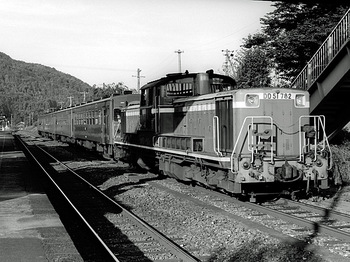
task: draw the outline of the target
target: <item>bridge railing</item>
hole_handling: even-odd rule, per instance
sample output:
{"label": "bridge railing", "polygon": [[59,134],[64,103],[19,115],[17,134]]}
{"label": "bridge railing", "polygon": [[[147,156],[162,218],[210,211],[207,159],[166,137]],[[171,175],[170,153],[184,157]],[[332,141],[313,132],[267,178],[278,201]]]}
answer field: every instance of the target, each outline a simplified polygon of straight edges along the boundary
{"label": "bridge railing", "polygon": [[317,51],[304,68],[294,80],[291,85],[294,88],[307,90],[316,80],[321,74],[326,67],[331,61],[338,53],[343,47],[350,38],[350,8],[343,17]]}

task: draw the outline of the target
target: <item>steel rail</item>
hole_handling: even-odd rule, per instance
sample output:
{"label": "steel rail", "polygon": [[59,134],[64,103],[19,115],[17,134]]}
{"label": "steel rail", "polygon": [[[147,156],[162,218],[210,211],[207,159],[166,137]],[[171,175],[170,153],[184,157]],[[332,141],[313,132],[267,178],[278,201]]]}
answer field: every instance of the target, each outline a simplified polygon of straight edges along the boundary
{"label": "steel rail", "polygon": [[272,209],[271,208],[262,206],[258,204],[251,203],[247,203],[245,204],[250,204],[251,208],[263,213],[270,214],[273,216],[278,218],[298,225],[306,228],[314,230],[316,229],[321,233],[327,234],[346,241],[350,241],[350,232],[343,231],[336,228],[315,222],[309,220],[285,213],[281,211]]}
{"label": "steel rail", "polygon": [[57,189],[73,209],[80,218],[93,234],[99,242],[104,248],[115,262],[121,262],[117,258],[108,247],[93,228],[90,225],[85,219],[84,217],[78,210],[66,195],[52,178],[50,175],[37,159],[32,153],[24,142],[19,136],[15,135],[15,137],[22,145],[26,151],[50,180],[52,183]]}
{"label": "steel rail", "polygon": [[350,242],[350,232],[343,231],[336,228],[315,222],[302,218],[288,214],[284,212],[276,210],[254,203],[248,202],[244,202],[224,194],[220,192],[215,191],[211,191],[213,194],[239,205],[262,213],[267,214],[279,219],[290,222],[305,228],[313,230],[317,229],[319,233],[328,234],[337,238],[345,241]]}
{"label": "steel rail", "polygon": [[[166,248],[170,251],[181,261],[192,262],[196,262],[201,261],[193,256],[186,250],[182,248],[174,242],[172,241],[160,232],[148,224],[136,215],[126,209],[113,200],[113,199],[104,193],[102,191],[85,179],[78,174],[68,166],[57,159],[49,153],[39,146],[38,147],[34,142],[34,146],[39,149],[51,158],[58,164],[62,166],[72,173],[77,177],[89,185],[89,187],[97,192],[114,205],[122,210],[124,215],[125,215],[130,219],[137,223],[140,227],[157,240]],[[120,260],[115,260],[118,261]]]}
{"label": "steel rail", "polygon": [[332,218],[342,221],[350,223],[350,215],[348,214],[342,213],[328,208],[324,208],[312,205],[305,203],[294,201],[286,199],[287,202],[291,205],[298,206],[302,208],[311,212],[317,213],[324,216],[325,212],[329,212],[329,217]]}

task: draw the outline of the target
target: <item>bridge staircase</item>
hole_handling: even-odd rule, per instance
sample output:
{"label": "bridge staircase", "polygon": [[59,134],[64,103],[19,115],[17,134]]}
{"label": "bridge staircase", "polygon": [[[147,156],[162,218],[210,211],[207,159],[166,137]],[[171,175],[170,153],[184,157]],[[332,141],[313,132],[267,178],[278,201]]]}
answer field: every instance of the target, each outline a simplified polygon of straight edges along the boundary
{"label": "bridge staircase", "polygon": [[308,90],[310,94],[310,111],[312,115],[324,115],[326,119],[326,134],[330,139],[350,121],[350,8],[331,33],[301,72],[292,83],[292,87],[301,89]]}

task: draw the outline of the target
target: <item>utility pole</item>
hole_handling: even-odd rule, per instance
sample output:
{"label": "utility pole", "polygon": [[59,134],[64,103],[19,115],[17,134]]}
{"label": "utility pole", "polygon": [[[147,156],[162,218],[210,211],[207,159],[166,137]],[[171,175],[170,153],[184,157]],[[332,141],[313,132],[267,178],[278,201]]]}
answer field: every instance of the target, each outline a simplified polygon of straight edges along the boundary
{"label": "utility pole", "polygon": [[86,96],[87,92],[84,91],[79,93],[83,94],[83,103],[86,103]]}
{"label": "utility pole", "polygon": [[63,109],[63,104],[65,103],[61,101],[57,102],[61,105],[60,108],[61,109]]}
{"label": "utility pole", "polygon": [[227,50],[222,50],[223,54],[224,52],[225,60],[224,67],[224,71],[226,75],[229,75],[229,62],[233,71],[233,67],[232,62],[230,58],[231,57],[233,56],[233,51],[226,49]]}
{"label": "utility pole", "polygon": [[137,90],[139,93],[140,87],[140,78],[144,78],[146,76],[141,76],[140,74],[142,70],[138,68],[137,71],[137,75],[132,75],[132,77],[137,77]]}
{"label": "utility pole", "polygon": [[69,108],[70,107],[72,106],[72,102],[73,96],[68,96],[70,97],[66,97],[70,100]]}
{"label": "utility pole", "polygon": [[184,51],[181,51],[179,48],[176,52],[175,50],[175,53],[178,53],[178,63],[179,73],[181,73],[182,72],[181,67],[181,53],[184,53]]}

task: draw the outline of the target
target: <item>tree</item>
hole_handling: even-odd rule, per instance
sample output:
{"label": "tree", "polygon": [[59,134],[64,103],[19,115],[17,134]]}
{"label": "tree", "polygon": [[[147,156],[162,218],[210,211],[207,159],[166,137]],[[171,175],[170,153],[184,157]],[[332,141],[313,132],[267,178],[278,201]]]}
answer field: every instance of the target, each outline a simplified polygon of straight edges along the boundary
{"label": "tree", "polygon": [[78,98],[82,96],[78,90],[90,90],[92,93],[92,87],[78,79],[72,76],[68,75],[46,66],[14,60],[6,54],[0,52],[0,115],[6,115],[7,119],[12,115],[14,121],[22,121],[28,118],[28,114],[32,114],[32,118],[37,119],[37,116],[52,107],[56,108],[58,103],[62,101],[67,101],[67,97],[72,96],[76,97],[78,102]]}
{"label": "tree", "polygon": [[[267,87],[271,85],[271,79],[270,75],[271,71],[271,61],[267,55],[265,47],[257,45],[248,47],[250,46],[243,45],[242,49],[238,52],[235,58],[235,78],[236,79],[238,88]],[[252,41],[252,36],[248,36],[248,38],[244,40],[246,43]]]}
{"label": "tree", "polygon": [[348,9],[350,5],[347,1],[333,0],[335,1],[307,1],[303,3],[299,1],[278,1],[272,5],[277,9],[267,14],[261,21],[263,26],[262,33],[257,34],[247,39],[244,45],[246,48],[259,47],[263,48],[267,53],[272,63],[274,63],[277,74],[285,79],[290,80],[296,76],[301,71],[308,61],[327,37]]}

